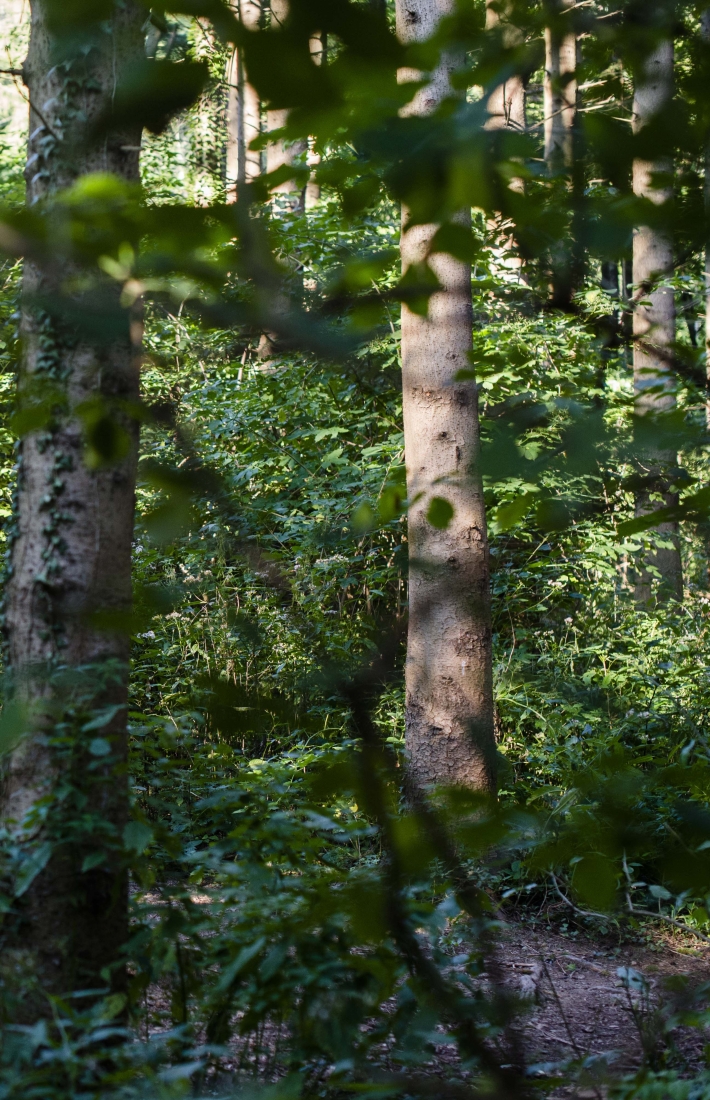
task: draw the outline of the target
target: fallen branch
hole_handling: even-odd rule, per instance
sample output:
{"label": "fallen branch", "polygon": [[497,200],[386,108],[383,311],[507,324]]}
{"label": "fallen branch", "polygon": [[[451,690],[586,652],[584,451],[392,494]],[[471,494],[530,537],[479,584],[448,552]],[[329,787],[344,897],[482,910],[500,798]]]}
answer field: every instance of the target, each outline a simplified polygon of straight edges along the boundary
{"label": "fallen branch", "polygon": [[553,872],[549,872],[552,880],[555,891],[562,901],[576,913],[581,916],[609,921],[609,915],[596,912],[579,909],[569,898],[564,895],[559,886],[559,884]]}
{"label": "fallen branch", "polygon": [[[710,944],[710,937],[696,929],[686,925],[681,921],[661,913],[635,907],[627,892],[626,897],[628,914],[635,917],[644,917],[661,921],[692,935],[706,943]],[[556,893],[564,903],[580,916],[608,921],[611,915],[592,911],[583,910],[577,907],[561,890],[555,875],[550,871],[550,876]]]}

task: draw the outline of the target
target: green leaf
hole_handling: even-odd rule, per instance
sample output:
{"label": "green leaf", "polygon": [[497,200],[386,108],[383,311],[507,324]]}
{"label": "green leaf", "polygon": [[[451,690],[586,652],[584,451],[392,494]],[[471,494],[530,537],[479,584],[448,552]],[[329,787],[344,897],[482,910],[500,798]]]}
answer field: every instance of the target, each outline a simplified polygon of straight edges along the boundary
{"label": "green leaf", "polygon": [[509,530],[518,524],[524,517],[533,502],[537,497],[537,493],[527,492],[514,500],[499,506],[492,515],[492,527],[496,533],[501,533]]}
{"label": "green leaf", "polygon": [[0,756],[13,751],[28,730],[29,711],[26,705],[16,700],[9,700],[4,704],[0,718]]}
{"label": "green leaf", "polygon": [[356,509],[352,517],[351,524],[353,529],[356,534],[361,535],[366,534],[374,528],[375,524],[375,515],[371,506],[366,502],[362,502]]}
{"label": "green leaf", "polygon": [[104,738],[94,738],[89,745],[89,751],[93,756],[100,757],[109,755],[111,751],[111,745],[109,741]]}
{"label": "green leaf", "polygon": [[206,62],[184,61],[178,63],[163,59],[156,60],[146,59],[131,65],[124,73],[116,89],[111,110],[102,120],[102,130],[114,129],[124,125],[136,126],[138,122],[153,133],[161,133],[167,126],[173,116],[193,104],[206,86],[209,76],[209,69]]}
{"label": "green leaf", "polygon": [[125,848],[137,854],[142,854],[146,849],[153,839],[153,831],[150,826],[143,822],[136,820],[132,820],[126,825],[123,832],[123,839]]}
{"label": "green leaf", "polygon": [[100,851],[88,854],[82,862],[81,869],[82,872],[86,872],[104,863],[106,859],[106,854]]}
{"label": "green leaf", "polygon": [[33,847],[22,862],[20,871],[15,880],[15,898],[23,896],[36,878],[46,866],[52,854],[53,848],[52,843],[46,842]]}
{"label": "green leaf", "polygon": [[574,870],[573,885],[576,893],[583,901],[595,910],[609,910],[613,907],[616,896],[618,875],[613,863],[605,856],[595,853],[583,857],[576,865]]}
{"label": "green leaf", "polygon": [[427,521],[434,527],[441,530],[445,530],[449,526],[454,515],[454,509],[450,502],[443,498],[439,497],[434,497],[431,501],[427,513]]}
{"label": "green leaf", "polygon": [[216,992],[220,993],[226,991],[236,978],[244,969],[262,950],[266,942],[265,937],[259,937],[256,941],[241,950],[234,960],[223,972],[216,986]]}

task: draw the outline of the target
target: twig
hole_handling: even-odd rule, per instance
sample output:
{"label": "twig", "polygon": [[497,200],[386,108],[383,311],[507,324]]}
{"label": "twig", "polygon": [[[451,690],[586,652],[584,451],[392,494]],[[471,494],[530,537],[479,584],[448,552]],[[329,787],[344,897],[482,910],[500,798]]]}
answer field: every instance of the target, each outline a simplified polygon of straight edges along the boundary
{"label": "twig", "polygon": [[582,1058],[582,1052],[577,1043],[565,1013],[559,996],[543,955],[540,955],[543,970],[551,988],[559,1013],[568,1035],[571,1045],[578,1057]]}
{"label": "twig", "polygon": [[630,914],[636,916],[642,916],[662,921],[696,937],[706,943],[710,944],[710,937],[678,920],[657,912],[637,908],[630,904],[629,911]]}
{"label": "twig", "polygon": [[23,77],[23,70],[15,68],[0,68],[0,75],[9,75],[15,77]]}
{"label": "twig", "polygon": [[[638,908],[633,905],[629,893],[626,893],[627,908],[629,915],[646,917],[664,922],[692,935],[706,943],[710,944],[710,937],[676,919],[659,912]],[[581,910],[568,898],[561,891],[555,875],[550,872],[555,891],[561,900],[580,916],[589,917],[602,920],[610,920],[610,915],[597,912]]]}
{"label": "twig", "polygon": [[561,900],[572,909],[576,913],[581,916],[594,918],[608,921],[610,916],[593,911],[588,911],[580,909],[567,897],[562,893],[557,880],[553,872],[550,872],[550,877],[553,883],[555,891]]}

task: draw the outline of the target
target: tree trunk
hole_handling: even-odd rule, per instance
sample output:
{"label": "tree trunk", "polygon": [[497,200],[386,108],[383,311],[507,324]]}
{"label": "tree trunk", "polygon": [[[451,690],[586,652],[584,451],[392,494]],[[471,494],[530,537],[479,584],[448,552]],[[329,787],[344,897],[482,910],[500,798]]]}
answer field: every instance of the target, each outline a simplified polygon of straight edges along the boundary
{"label": "tree trunk", "polygon": [[[489,117],[486,122],[486,130],[510,130],[522,133],[526,132],[526,92],[522,77],[515,75],[498,86],[489,97],[487,107]],[[494,244],[492,249],[497,268],[517,273],[519,278],[523,277],[523,267],[520,256],[516,253],[516,243],[509,231],[509,224],[501,224],[500,218],[488,220],[488,230]],[[501,18],[500,3],[494,8],[491,0],[487,0],[486,13],[486,29],[492,31],[501,26],[505,44],[510,46],[520,45],[523,40],[522,32],[518,28]],[[510,180],[510,188],[519,193],[524,192],[524,182],[520,177]]]}
{"label": "tree trunk", "polygon": [[[526,97],[524,83],[522,77],[516,75],[511,77],[494,90],[488,100],[487,108],[489,116],[486,129],[512,129],[524,133],[526,129]],[[491,31],[503,23],[503,31],[507,45],[512,46],[519,45],[522,41],[522,34],[519,29],[501,19],[500,2],[492,8],[492,0],[487,0],[486,13],[486,28]]]}
{"label": "tree trunk", "polygon": [[[267,172],[271,173],[284,166],[292,166],[307,150],[307,141],[303,139],[287,142],[280,138],[267,145],[266,160]],[[305,201],[305,188],[296,188],[293,180],[286,180],[273,189],[273,194],[284,197],[279,201],[292,210],[303,210]],[[277,29],[284,23],[288,15],[288,0],[271,0],[271,27]],[[267,128],[269,132],[282,129],[287,125],[289,109],[267,110]]]}
{"label": "tree trunk", "polygon": [[[479,430],[475,381],[457,381],[457,372],[470,369],[468,356],[472,343],[471,267],[441,253],[431,260],[442,289],[431,298],[427,319],[402,308],[402,358],[405,447],[408,476],[410,572],[409,631],[406,673],[406,745],[413,779],[422,784],[457,784],[487,790],[495,788],[496,756],[493,723],[489,570],[485,509],[478,469]],[[397,0],[397,31],[403,41],[426,38],[433,32],[440,18],[453,9],[453,0]],[[435,231],[434,225],[407,227],[407,212],[403,210],[402,259],[404,269],[425,256]],[[418,93],[409,109],[413,113],[430,113],[449,91],[449,64],[444,60],[427,86]],[[452,520],[444,530],[433,525],[428,517],[432,499],[441,496],[455,508]]]}
{"label": "tree trunk", "polygon": [[[649,226],[641,226],[634,231],[633,250],[633,269],[637,302],[634,314],[634,370],[635,410],[638,417],[668,412],[675,407],[674,382],[672,368],[673,346],[675,338],[675,303],[672,289],[656,286],[657,282],[673,273],[673,243],[665,233]],[[651,53],[645,63],[645,71],[635,91],[633,127],[636,134],[670,102],[673,92],[674,47],[672,41],[664,41]],[[672,548],[657,550],[639,573],[635,586],[635,596],[640,603],[648,603],[654,594],[650,566],[658,570],[661,577],[658,599],[682,599],[683,583],[677,523],[662,523],[656,530],[673,544]],[[677,502],[677,495],[667,491],[663,470],[676,465],[676,455],[660,450],[649,454],[641,467],[650,487],[637,495],[636,513],[643,516],[663,504],[671,505]],[[635,194],[659,205],[672,199],[672,185],[657,186],[653,180],[654,173],[671,173],[673,164],[663,158],[652,162],[636,159],[633,165],[633,188]]]}
{"label": "tree trunk", "polygon": [[[705,332],[707,388],[706,407],[706,425],[710,431],[710,240],[707,241],[705,252]],[[706,216],[710,214],[710,139],[707,144],[705,159],[705,200]],[[710,7],[703,12],[701,23],[701,32],[704,40],[710,44]]]}
{"label": "tree trunk", "polygon": [[[577,87],[576,78],[576,61],[577,41],[575,33],[566,33],[556,25],[545,28],[545,45],[546,57],[544,79],[544,119],[545,159],[552,174],[571,165],[573,154],[573,131],[575,123]],[[561,0],[557,15],[574,6],[574,0]]]}
{"label": "tree trunk", "polygon": [[[608,364],[620,345],[619,324],[619,314],[617,308],[612,313],[599,318],[597,329],[601,342],[599,372],[597,378],[597,387],[600,391],[604,389]],[[606,261],[601,264],[601,287],[614,302],[618,303],[620,297],[619,274],[619,267],[616,261]]]}
{"label": "tree trunk", "polygon": [[[120,952],[127,935],[127,879],[121,847],[128,811],[126,720],[129,644],[126,633],[99,629],[91,620],[96,612],[125,614],[131,607],[131,557],[138,437],[137,422],[119,411],[106,414],[125,439],[121,460],[89,468],[77,407],[93,401],[120,408],[139,400],[139,321],[110,344],[94,344],[68,322],[49,314],[40,302],[56,302],[63,279],[82,274],[70,257],[62,255],[54,267],[25,263],[22,316],[23,356],[19,380],[20,401],[44,385],[58,395],[51,424],[23,437],[18,468],[17,508],[5,607],[5,626],[16,705],[26,711],[26,736],[5,760],[0,803],[4,824],[14,836],[21,861],[14,882],[19,899],[3,925],[2,960],[19,999],[14,1022],[50,1010],[43,993],[60,993],[122,984]],[[139,182],[140,127],[130,127],[95,139],[91,127],[106,109],[124,67],[144,57],[142,6],[127,0],[95,28],[90,51],[82,38],[80,51],[57,67],[58,46],[43,0],[32,0],[30,47],[23,71],[32,108],[26,176],[28,204],[42,200],[56,219],[63,217],[53,195],[88,172],[111,172],[125,180]],[[120,289],[113,283],[102,288],[118,315]],[[83,136],[77,119],[87,120]],[[53,230],[63,240],[60,222]]]}
{"label": "tree trunk", "polygon": [[[321,188],[315,177],[315,171],[321,161],[320,154],[313,148],[313,142],[309,140],[308,156],[307,160],[311,173],[306,189],[304,202],[306,210],[311,209],[321,200]],[[328,36],[326,31],[312,38],[310,44],[311,55],[317,65],[326,65],[328,60]]]}
{"label": "tree trunk", "polygon": [[[227,147],[227,200],[236,201],[239,186],[249,182],[261,174],[261,152],[250,149],[250,144],[261,134],[261,107],[258,95],[253,86],[249,83],[240,51],[236,50],[230,60],[228,68]],[[261,0],[236,0],[235,8],[238,16],[244,25],[251,28],[258,28],[262,14]]]}

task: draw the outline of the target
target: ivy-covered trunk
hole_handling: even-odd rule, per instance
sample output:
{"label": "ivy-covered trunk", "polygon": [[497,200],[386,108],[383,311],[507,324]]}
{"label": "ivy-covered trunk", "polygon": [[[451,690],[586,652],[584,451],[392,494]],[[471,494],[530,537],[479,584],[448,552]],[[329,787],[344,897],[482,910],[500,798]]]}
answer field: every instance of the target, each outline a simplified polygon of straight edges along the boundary
{"label": "ivy-covered trunk", "polygon": [[[644,417],[667,413],[675,407],[673,361],[675,334],[675,301],[673,289],[662,284],[674,274],[673,242],[667,232],[654,226],[643,225],[635,230],[633,244],[633,267],[636,303],[634,314],[634,372],[635,408],[639,423],[639,440],[644,441],[648,435],[642,422]],[[660,43],[649,55],[635,90],[633,126],[638,135],[672,100],[674,76],[674,47],[671,39]],[[668,545],[658,549],[640,569],[635,582],[635,594],[640,603],[648,603],[654,593],[653,573],[661,574],[657,598],[683,600],[683,582],[677,523],[668,522],[659,524],[657,532]],[[643,486],[637,494],[636,515],[644,515],[660,507],[677,504],[678,495],[669,489],[669,474],[677,464],[676,454],[654,445],[645,447],[641,460]],[[672,160],[661,156],[654,160],[635,158],[633,166],[633,188],[636,195],[660,206],[672,199]]]}
{"label": "ivy-covered trunk", "polygon": [[[470,377],[469,353],[472,345],[471,267],[443,253],[432,257],[431,263],[442,289],[431,297],[427,318],[402,308],[402,361],[405,446],[409,497],[409,630],[406,675],[406,745],[413,779],[424,784],[458,784],[488,790],[495,786],[495,748],[493,726],[489,568],[485,509],[478,468],[479,433],[476,384]],[[403,41],[427,38],[454,5],[450,0],[397,0],[397,30]],[[401,244],[403,268],[426,258],[436,227],[431,225],[408,226],[404,210]],[[431,113],[449,92],[450,62],[444,60],[409,109],[420,114]],[[458,379],[461,371],[469,372],[469,379]],[[402,73],[405,80],[417,74]]]}
{"label": "ivy-covered trunk", "polygon": [[18,740],[4,762],[1,810],[9,836],[4,879],[15,901],[2,926],[4,979],[17,993],[16,1020],[49,1010],[45,995],[118,986],[122,983],[121,950],[127,935],[127,879],[122,851],[128,809],[126,722],[129,647],[125,619],[131,605],[131,560],[138,436],[135,407],[139,394],[140,321],[119,305],[120,286],[83,266],[68,239],[69,205],[56,196],[73,185],[75,202],[111,187],[104,175],[82,184],[86,174],[110,173],[128,182],[139,182],[140,127],[110,129],[103,125],[127,67],[142,60],[144,9],[132,0],[123,0],[93,24],[70,24],[71,14],[56,0],[32,0],[30,46],[23,73],[31,105],[27,168],[27,200],[44,218],[52,248],[25,261],[21,330],[23,353],[18,382],[19,402],[29,422],[43,421],[21,439],[5,618],[12,701],[6,703],[5,726]]}

